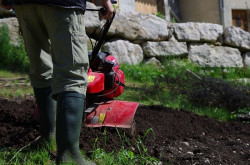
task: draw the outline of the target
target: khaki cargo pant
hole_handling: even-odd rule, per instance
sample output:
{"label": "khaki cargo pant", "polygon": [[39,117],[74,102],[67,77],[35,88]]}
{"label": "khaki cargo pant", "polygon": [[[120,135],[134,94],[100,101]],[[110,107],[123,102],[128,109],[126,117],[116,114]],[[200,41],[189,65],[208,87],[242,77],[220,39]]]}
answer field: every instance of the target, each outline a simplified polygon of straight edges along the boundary
{"label": "khaki cargo pant", "polygon": [[87,74],[88,65],[87,40],[87,36],[85,30],[83,15],[83,11],[79,9],[70,9],[48,6],[32,4],[25,5],[15,6],[15,10],[25,44],[25,48],[30,59],[30,69],[29,74],[31,81],[31,85],[36,88],[52,87],[52,95],[54,96],[60,92],[69,91],[74,91],[85,95],[88,81]]}

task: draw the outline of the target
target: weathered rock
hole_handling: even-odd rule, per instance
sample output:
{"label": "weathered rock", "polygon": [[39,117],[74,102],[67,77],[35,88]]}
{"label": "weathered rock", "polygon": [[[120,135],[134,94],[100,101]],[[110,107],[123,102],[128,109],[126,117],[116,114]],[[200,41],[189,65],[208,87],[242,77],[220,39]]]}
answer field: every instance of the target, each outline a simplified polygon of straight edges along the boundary
{"label": "weathered rock", "polygon": [[[135,12],[131,13],[117,12],[113,22],[110,29],[109,28],[108,36],[123,39],[135,42],[136,43],[141,43],[148,40],[153,41],[157,41],[166,40],[168,37],[168,25],[166,21],[154,15],[138,13]],[[105,21],[102,21],[103,25]]]}
{"label": "weathered rock", "polygon": [[188,59],[198,65],[206,67],[243,67],[243,64],[241,54],[239,50],[235,48],[226,47],[209,45],[207,44],[190,44],[189,54]]}
{"label": "weathered rock", "polygon": [[124,63],[128,64],[135,65],[143,61],[143,52],[140,46],[137,44],[130,43],[129,41],[119,40],[115,40],[117,41],[109,42],[105,43],[103,46],[103,51],[111,53],[119,62],[120,63]]}
{"label": "weathered rock", "polygon": [[188,54],[187,45],[185,42],[167,41],[154,42],[148,41],[149,42],[145,42],[142,46],[145,56],[148,57],[166,56],[184,56]]}
{"label": "weathered rock", "polygon": [[243,30],[239,28],[232,26],[225,28],[224,33],[224,40],[225,44],[229,45],[230,46],[236,47],[244,51],[250,51],[250,33]]}
{"label": "weathered rock", "polygon": [[[153,15],[137,13],[127,13],[117,12],[115,19],[108,33],[108,39],[114,40],[119,38],[124,40],[118,40],[106,43],[103,47],[105,51],[111,52],[121,63],[137,64],[143,61],[143,50],[145,55],[150,60],[145,63],[158,63],[157,59],[151,57],[174,56],[185,56],[189,54],[188,59],[201,66],[218,67],[242,67],[244,62],[245,67],[250,67],[250,33],[244,31],[238,28],[232,27],[225,29],[224,34],[225,37],[221,37],[223,31],[221,25],[205,23],[187,23],[169,24],[164,20]],[[98,34],[98,29],[100,30],[105,21],[100,22],[98,12],[86,11],[84,18],[86,27],[86,31],[89,35],[93,33]],[[3,19],[0,19],[0,26],[6,24],[10,32],[11,43],[17,45],[19,44],[20,39],[18,22],[17,22],[16,18],[7,18]],[[219,39],[225,40],[226,44],[237,48],[223,47],[221,45],[222,41],[219,41]],[[186,44],[190,42],[198,42],[201,44],[191,44],[188,52]],[[87,8],[96,9],[97,7],[91,3],[87,3]],[[212,43],[217,46],[211,46],[207,44],[202,44],[199,42],[207,42]],[[243,61],[239,51],[248,52],[243,54],[244,59]],[[142,47],[139,45],[133,43],[140,43]]]}
{"label": "weathered rock", "polygon": [[172,36],[167,40],[169,41],[178,42],[178,41],[175,37],[174,35]]}
{"label": "weathered rock", "polygon": [[179,41],[175,38],[174,29],[174,24],[173,23],[169,23],[168,25],[168,29],[169,35],[168,41]]}
{"label": "weathered rock", "polygon": [[157,59],[155,57],[151,57],[153,58],[145,59],[144,64],[147,64],[145,65],[150,64],[156,66],[160,66],[161,64],[161,62]]}
{"label": "weathered rock", "polygon": [[220,36],[223,32],[223,28],[221,25],[209,23],[193,23],[189,22],[191,23],[178,23],[174,24],[174,28],[176,36],[178,41],[195,42],[211,42],[213,43],[217,41]]}
{"label": "weathered rock", "polygon": [[9,31],[9,35],[11,40],[11,44],[16,45],[18,45],[20,42],[19,27],[19,25],[17,19],[13,17],[14,18],[8,18],[0,19],[0,27],[4,26],[8,26],[7,27]]}
{"label": "weathered rock", "polygon": [[245,67],[248,67],[249,69],[250,65],[250,52],[247,52],[243,54],[244,62]]}
{"label": "weathered rock", "polygon": [[[86,11],[84,15],[84,21],[86,29],[86,33],[89,34],[95,33],[93,32],[100,26],[101,22],[99,18],[99,14],[98,11]],[[87,8],[90,9],[97,9],[97,7],[92,3],[87,2]]]}

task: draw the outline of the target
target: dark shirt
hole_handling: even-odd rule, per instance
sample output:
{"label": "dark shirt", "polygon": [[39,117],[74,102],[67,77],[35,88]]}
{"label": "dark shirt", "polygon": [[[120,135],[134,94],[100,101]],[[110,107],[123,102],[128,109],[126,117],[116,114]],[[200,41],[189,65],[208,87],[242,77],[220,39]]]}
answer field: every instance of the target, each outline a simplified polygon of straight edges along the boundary
{"label": "dark shirt", "polygon": [[21,5],[30,3],[43,5],[47,5],[60,7],[67,8],[76,8],[83,9],[85,12],[86,6],[86,0],[6,0],[10,2],[8,3],[12,3],[12,5]]}

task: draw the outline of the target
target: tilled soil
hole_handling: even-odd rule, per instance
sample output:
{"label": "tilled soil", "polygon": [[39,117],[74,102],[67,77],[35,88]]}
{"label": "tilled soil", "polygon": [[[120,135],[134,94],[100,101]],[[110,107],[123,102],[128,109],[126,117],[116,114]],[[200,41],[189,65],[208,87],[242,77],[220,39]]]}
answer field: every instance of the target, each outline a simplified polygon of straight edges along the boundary
{"label": "tilled soil", "polygon": [[[182,110],[176,110],[159,106],[139,106],[136,113],[135,118],[137,128],[137,132],[135,136],[131,138],[129,129],[101,128],[90,128],[82,127],[80,141],[80,148],[87,151],[87,155],[90,154],[94,147],[99,147],[104,149],[108,152],[115,150],[118,151],[122,146],[139,154],[138,148],[144,146],[147,150],[147,154],[160,159],[165,164],[221,164],[229,165],[233,164],[240,165],[245,165],[250,164],[250,127],[248,123],[232,122],[222,122],[203,116],[199,116],[193,113]],[[14,148],[19,149],[34,141],[39,135],[39,125],[34,122],[32,116],[35,107],[35,103],[33,99],[24,99],[14,100],[0,99],[0,148]],[[143,143],[138,143],[140,138]],[[96,138],[97,142],[95,143]]]}

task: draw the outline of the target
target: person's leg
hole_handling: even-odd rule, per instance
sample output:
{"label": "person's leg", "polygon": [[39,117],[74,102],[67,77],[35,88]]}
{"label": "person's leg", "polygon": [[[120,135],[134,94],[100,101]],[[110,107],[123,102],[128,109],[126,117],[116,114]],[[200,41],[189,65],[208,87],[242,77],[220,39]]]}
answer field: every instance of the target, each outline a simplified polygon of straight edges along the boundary
{"label": "person's leg", "polygon": [[57,156],[57,162],[55,163],[59,164],[62,162],[66,163],[67,162],[75,162],[78,164],[86,164],[86,161],[82,158],[81,153],[79,149],[79,139],[82,121],[84,102],[85,96],[82,94],[75,92],[63,92],[58,95],[57,117],[56,138],[56,142],[58,147]]}
{"label": "person's leg", "polygon": [[53,71],[53,80],[52,84],[53,94],[53,98],[57,99],[57,112],[56,131],[57,153],[57,164],[64,162],[75,162],[78,164],[93,164],[83,159],[79,147],[79,139],[82,121],[86,91],[87,83],[88,56],[87,53],[86,36],[82,11],[75,9],[67,9],[45,6],[41,6],[39,12],[43,17],[47,27],[51,41],[53,62],[54,66]]}
{"label": "person's leg", "polygon": [[16,6],[15,9],[16,14],[20,27],[22,35],[24,39],[25,44],[25,48],[29,57],[30,61],[30,67],[29,76],[31,80],[31,84],[33,87],[39,113],[40,129],[41,136],[43,140],[50,140],[50,138],[54,136],[55,132],[55,121],[56,107],[56,103],[51,97],[51,92],[52,92],[51,88],[52,68],[53,70],[52,59],[50,54],[50,43],[48,38],[48,34],[46,31],[45,27],[42,23],[37,10],[37,5],[23,5],[21,6]]}
{"label": "person's leg", "polygon": [[41,136],[45,142],[48,141],[55,139],[55,132],[56,114],[56,101],[51,98],[51,95],[52,91],[51,87],[45,87],[43,88],[33,88],[37,104],[37,106],[39,114],[40,132]]}
{"label": "person's leg", "polygon": [[36,88],[40,88],[47,87],[51,86],[52,75],[53,69],[52,59],[50,54],[51,52],[51,47],[47,32],[45,27],[42,23],[39,15],[37,11],[37,5],[28,4],[30,5],[25,5],[15,6],[16,17],[17,17],[21,32],[24,40],[25,48],[30,60],[30,65],[29,76],[31,80],[31,85]]}
{"label": "person's leg", "polygon": [[43,10],[38,10],[44,20],[49,33],[49,37],[51,42],[51,52],[53,60],[53,78],[52,83],[53,95],[56,99],[56,94],[67,91],[72,91],[80,93],[85,95],[88,81],[87,73],[89,61],[88,57],[87,42],[87,36],[85,31],[84,20],[83,12],[79,9],[68,9],[56,7],[45,6],[41,6]]}

